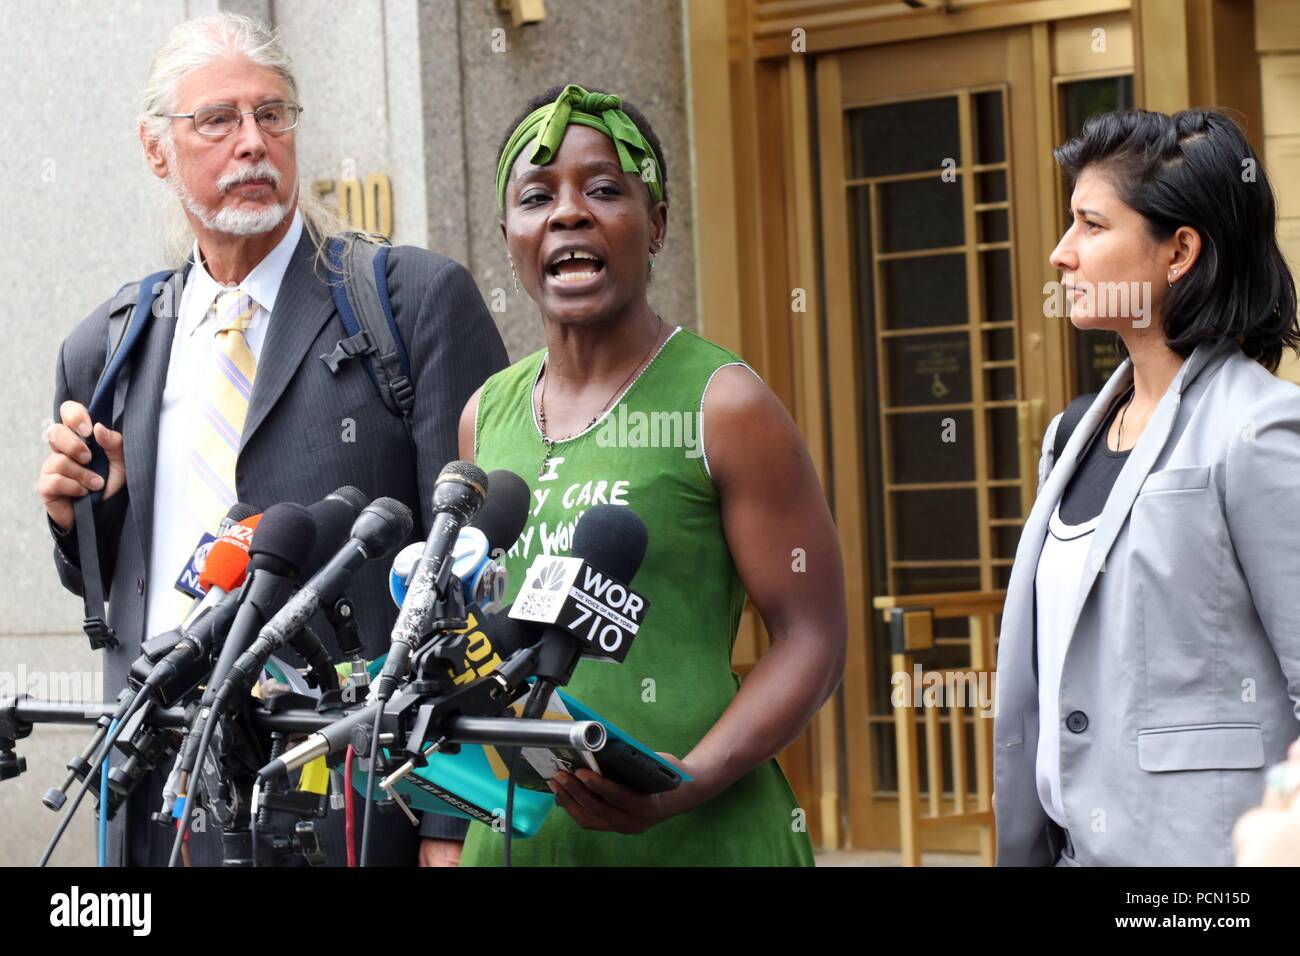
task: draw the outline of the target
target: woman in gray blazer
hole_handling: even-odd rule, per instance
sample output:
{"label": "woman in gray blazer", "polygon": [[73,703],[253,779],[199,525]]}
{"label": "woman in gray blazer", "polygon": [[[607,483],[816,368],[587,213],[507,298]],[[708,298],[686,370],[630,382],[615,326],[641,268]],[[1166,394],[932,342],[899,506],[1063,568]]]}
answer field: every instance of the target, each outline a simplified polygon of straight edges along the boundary
{"label": "woman in gray blazer", "polygon": [[1173,115],[1127,110],[1095,117],[1054,155],[1072,183],[1071,224],[1051,256],[1075,327],[1114,331],[1124,360],[1075,427],[1058,461],[1050,461],[1059,415],[1045,434],[1041,488],[1020,540],[1003,611],[998,664],[994,797],[1000,865],[1232,865],[1232,825],[1262,795],[1265,766],[1281,759],[1300,730],[1300,390],[1273,376],[1284,350],[1300,346],[1295,285],[1275,241],[1276,205],[1265,172],[1240,129],[1220,112],[1189,110]]}

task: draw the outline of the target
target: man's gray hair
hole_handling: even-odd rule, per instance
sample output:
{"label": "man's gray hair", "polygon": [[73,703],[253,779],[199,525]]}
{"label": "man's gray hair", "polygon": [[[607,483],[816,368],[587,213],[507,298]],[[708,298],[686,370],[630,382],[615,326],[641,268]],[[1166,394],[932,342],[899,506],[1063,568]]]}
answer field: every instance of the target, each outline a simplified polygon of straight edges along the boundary
{"label": "man's gray hair", "polygon": [[[243,55],[257,65],[274,71],[283,79],[288,100],[298,102],[298,89],[291,58],[282,45],[278,32],[252,18],[229,12],[186,20],[171,31],[153,58],[145,86],[139,100],[140,120],[147,138],[155,140],[174,165],[175,157],[171,120],[158,114],[179,112],[179,87],[184,76],[221,58],[233,55]],[[343,230],[338,216],[309,190],[302,190],[300,177],[298,204],[308,231],[319,252],[327,237]],[[166,252],[169,259],[179,262],[189,253],[194,238],[179,200],[168,217]]]}
{"label": "man's gray hair", "polygon": [[298,92],[291,59],[282,46],[277,32],[249,17],[229,12],[184,21],[171,31],[153,58],[144,90],[140,98],[140,118],[149,136],[162,142],[170,140],[170,120],[156,115],[178,112],[179,84],[185,75],[223,57],[235,54],[244,55],[257,65],[277,72],[285,82],[289,100],[297,101]]}

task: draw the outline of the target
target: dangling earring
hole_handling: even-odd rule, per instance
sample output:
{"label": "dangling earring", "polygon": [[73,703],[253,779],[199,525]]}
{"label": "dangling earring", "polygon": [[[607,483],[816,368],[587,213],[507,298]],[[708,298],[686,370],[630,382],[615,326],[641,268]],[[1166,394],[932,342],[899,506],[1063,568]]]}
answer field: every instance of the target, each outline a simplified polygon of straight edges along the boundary
{"label": "dangling earring", "polygon": [[517,274],[514,266],[512,257],[508,257],[508,262],[509,262],[512,275],[512,279],[515,293],[519,295],[520,291]]}
{"label": "dangling earring", "polygon": [[[1172,288],[1172,278],[1167,276],[1167,285]],[[1177,267],[1172,270],[1172,276],[1177,276],[1178,272]]]}
{"label": "dangling earring", "polygon": [[654,266],[657,253],[653,251],[650,254],[650,273],[648,279],[648,284],[653,281]]}

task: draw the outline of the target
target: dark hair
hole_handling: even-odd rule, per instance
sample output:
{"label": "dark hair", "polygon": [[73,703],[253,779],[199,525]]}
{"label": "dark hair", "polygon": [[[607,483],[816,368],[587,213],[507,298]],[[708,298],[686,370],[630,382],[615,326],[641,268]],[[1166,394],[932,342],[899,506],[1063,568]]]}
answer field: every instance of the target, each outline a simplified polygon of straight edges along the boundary
{"label": "dark hair", "polygon": [[1094,115],[1085,122],[1080,135],[1053,151],[1072,187],[1084,170],[1094,166],[1105,175],[1123,201],[1146,219],[1150,234],[1160,242],[1185,225],[1199,233],[1203,247],[1195,267],[1169,291],[1162,319],[1167,346],[1186,358],[1200,341],[1235,338],[1246,354],[1275,372],[1284,348],[1300,348],[1295,282],[1276,242],[1276,207],[1274,194],[1263,167],[1237,123],[1218,110],[1189,109],[1172,115],[1133,109]]}
{"label": "dark hair", "polygon": [[[667,160],[661,143],[650,122],[638,108],[627,100],[623,98],[621,108],[634,123],[652,148],[658,160],[661,185],[664,201],[668,201],[668,183]],[[511,136],[523,120],[534,111],[556,100],[565,87],[556,85],[533,97],[509,125],[500,142],[497,153],[498,164]],[[589,86],[583,87],[592,92],[605,92]],[[647,201],[654,202],[647,189]]]}

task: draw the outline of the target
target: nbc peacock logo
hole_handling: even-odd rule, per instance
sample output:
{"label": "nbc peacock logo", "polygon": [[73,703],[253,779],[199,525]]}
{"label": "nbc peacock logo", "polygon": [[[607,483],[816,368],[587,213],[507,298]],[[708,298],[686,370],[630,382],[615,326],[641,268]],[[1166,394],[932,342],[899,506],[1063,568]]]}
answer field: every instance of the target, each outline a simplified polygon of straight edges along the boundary
{"label": "nbc peacock logo", "polygon": [[529,587],[533,589],[539,589],[553,591],[561,590],[565,574],[564,562],[558,561],[551,561],[538,568],[534,579]]}

